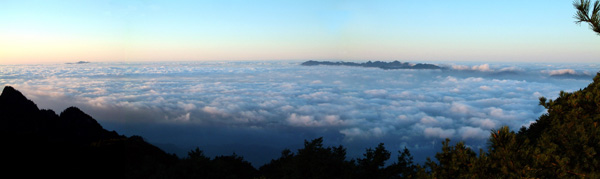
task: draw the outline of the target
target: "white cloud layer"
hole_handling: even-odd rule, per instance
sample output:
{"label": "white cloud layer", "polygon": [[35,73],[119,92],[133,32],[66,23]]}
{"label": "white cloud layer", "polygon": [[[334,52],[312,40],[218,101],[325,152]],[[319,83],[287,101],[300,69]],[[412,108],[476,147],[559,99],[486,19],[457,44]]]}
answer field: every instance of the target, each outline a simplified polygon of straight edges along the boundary
{"label": "white cloud layer", "polygon": [[[0,66],[0,84],[13,86],[37,103],[42,108],[49,108],[60,111],[69,106],[78,106],[98,120],[109,129],[130,135],[141,135],[154,142],[172,142],[181,146],[205,146],[254,145],[268,139],[277,140],[271,147],[280,150],[303,140],[323,136],[334,143],[357,147],[357,153],[380,142],[384,142],[392,150],[400,150],[400,144],[409,148],[433,152],[436,148],[435,143],[446,138],[467,141],[470,146],[484,147],[490,130],[506,125],[517,131],[521,126],[526,126],[546,111],[537,105],[539,96],[555,98],[561,90],[573,91],[587,86],[598,69],[597,65],[496,64],[470,64],[448,65],[449,70],[384,70],[373,68],[330,66],[305,67],[293,62],[190,62],[186,63],[95,63],[76,65],[40,65]],[[170,125],[185,129],[171,130],[164,127]],[[221,140],[207,138],[215,137]]]}

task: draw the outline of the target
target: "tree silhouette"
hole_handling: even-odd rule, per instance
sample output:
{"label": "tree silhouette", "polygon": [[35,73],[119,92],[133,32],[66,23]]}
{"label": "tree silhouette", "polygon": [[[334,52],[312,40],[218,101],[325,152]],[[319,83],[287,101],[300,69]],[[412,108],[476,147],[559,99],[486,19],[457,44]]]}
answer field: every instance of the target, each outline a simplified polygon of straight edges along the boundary
{"label": "tree silhouette", "polygon": [[534,170],[531,170],[531,166],[528,161],[531,161],[531,154],[532,152],[529,140],[525,137],[521,136],[510,130],[508,126],[504,126],[498,130],[494,130],[493,129],[488,141],[489,145],[489,153],[486,159],[479,158],[486,161],[487,165],[481,167],[487,167],[485,173],[490,177],[497,177],[520,178],[526,177],[531,174]]}
{"label": "tree silhouette", "polygon": [[447,138],[445,141],[442,141],[442,152],[436,154],[435,157],[440,163],[436,163],[429,158],[428,157],[425,165],[431,169],[431,173],[432,177],[437,178],[471,178],[472,170],[477,158],[476,153],[468,147],[462,141],[457,143],[453,146],[450,145],[450,139]]}
{"label": "tree silhouette", "polygon": [[574,23],[580,24],[583,22],[587,22],[590,26],[591,29],[597,33],[597,35],[600,35],[600,1],[598,0],[594,3],[592,11],[590,16],[590,4],[591,4],[590,0],[581,0],[579,1],[575,1],[574,0],[573,5],[577,11],[575,17],[578,20]]}
{"label": "tree silhouette", "polygon": [[348,161],[346,159],[346,150],[343,146],[333,147],[323,147],[323,138],[319,137],[310,141],[304,140],[304,148],[298,149],[297,155],[287,149],[282,152],[282,156],[261,167],[260,170],[265,178],[299,178],[325,178],[329,179],[334,178],[352,178],[353,176],[354,160]]}
{"label": "tree silhouette", "polygon": [[419,165],[415,165],[413,162],[413,158],[409,151],[406,147],[401,151],[397,151],[401,154],[397,157],[398,161],[385,168],[385,173],[389,174],[388,178],[418,178],[416,174],[417,174],[417,170],[421,168]]}
{"label": "tree silhouette", "polygon": [[358,166],[361,170],[361,174],[366,178],[390,178],[382,172],[384,168],[385,162],[390,158],[391,154],[390,152],[386,150],[383,143],[381,143],[374,149],[370,148],[366,149],[366,153],[364,154],[364,158],[358,160]]}

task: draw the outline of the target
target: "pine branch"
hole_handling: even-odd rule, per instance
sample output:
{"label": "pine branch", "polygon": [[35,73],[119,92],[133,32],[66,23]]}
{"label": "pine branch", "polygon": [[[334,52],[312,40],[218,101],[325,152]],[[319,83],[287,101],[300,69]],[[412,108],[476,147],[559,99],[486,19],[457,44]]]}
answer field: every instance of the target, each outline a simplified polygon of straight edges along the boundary
{"label": "pine branch", "polygon": [[590,0],[582,0],[578,1],[574,1],[573,4],[574,7],[577,11],[574,17],[576,19],[575,23],[578,24],[582,24],[580,23],[585,22],[589,24],[591,29],[599,35],[600,35],[600,0],[596,0],[593,6],[593,8],[590,17],[590,4],[591,4]]}

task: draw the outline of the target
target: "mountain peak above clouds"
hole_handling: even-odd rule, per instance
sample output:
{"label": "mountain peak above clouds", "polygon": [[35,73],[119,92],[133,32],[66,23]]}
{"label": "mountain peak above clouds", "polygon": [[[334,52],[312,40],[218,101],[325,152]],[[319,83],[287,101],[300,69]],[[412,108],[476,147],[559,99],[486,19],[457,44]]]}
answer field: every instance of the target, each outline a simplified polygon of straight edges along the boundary
{"label": "mountain peak above clouds", "polygon": [[10,112],[26,112],[35,111],[39,110],[36,104],[32,101],[26,98],[22,93],[10,86],[6,86],[0,95],[0,115],[1,113]]}
{"label": "mountain peak above clouds", "polygon": [[[58,115],[52,110],[40,110],[34,102],[26,98],[22,93],[10,86],[6,86],[0,96],[0,141],[3,141],[3,145],[0,149],[0,157],[6,163],[11,163],[10,168],[3,171],[19,171],[25,169],[33,171],[44,171],[56,176],[82,176],[86,174],[102,171],[97,178],[113,178],[119,176],[139,176],[131,178],[149,178],[157,173],[138,171],[159,171],[158,166],[170,165],[177,161],[177,158],[146,142],[140,137],[125,137],[114,131],[110,132],[105,129],[93,118],[76,107],[69,107]],[[55,165],[57,161],[61,161],[65,165]],[[64,172],[66,168],[74,169],[69,172]]]}

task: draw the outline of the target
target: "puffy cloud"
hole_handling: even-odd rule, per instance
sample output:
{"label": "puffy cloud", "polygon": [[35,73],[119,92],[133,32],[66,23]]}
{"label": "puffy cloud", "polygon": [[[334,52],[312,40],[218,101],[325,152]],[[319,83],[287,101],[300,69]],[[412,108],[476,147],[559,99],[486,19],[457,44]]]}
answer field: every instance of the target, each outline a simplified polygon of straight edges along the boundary
{"label": "puffy cloud", "polygon": [[320,124],[316,121],[315,121],[313,116],[307,116],[297,115],[296,113],[292,113],[287,119],[288,122],[292,125],[296,126],[309,127],[313,126],[317,126]]}
{"label": "puffy cloud", "polygon": [[190,119],[190,113],[186,113],[186,114],[180,116],[174,119],[176,121],[183,121],[183,122],[191,120]]}
{"label": "puffy cloud", "polygon": [[320,84],[324,83],[320,80],[315,80],[310,83],[312,84]]}
{"label": "puffy cloud", "polygon": [[468,70],[470,69],[469,66],[463,65],[452,65],[451,68],[455,70]]}
{"label": "puffy cloud", "polygon": [[492,71],[494,70],[490,69],[489,64],[484,64],[482,65],[476,65],[471,68],[472,70],[486,72]]}
{"label": "puffy cloud", "polygon": [[342,125],[346,122],[343,121],[339,119],[341,118],[337,115],[326,115],[322,121],[326,124],[329,125],[333,126]]}
{"label": "puffy cloud", "polygon": [[192,104],[193,103],[189,103],[187,104],[182,102],[178,102],[178,104],[180,107],[186,111],[190,111],[196,109],[196,105]]}
{"label": "puffy cloud", "polygon": [[521,68],[514,66],[509,66],[511,67],[506,67],[502,68],[499,70],[497,71],[502,72],[524,72],[525,70]]}
{"label": "puffy cloud", "polygon": [[456,102],[453,102],[451,105],[450,111],[456,114],[469,114],[472,110],[470,109],[471,107],[467,105]]}
{"label": "puffy cloud", "polygon": [[485,72],[489,72],[494,71],[490,68],[489,64],[483,64],[479,65],[475,65],[468,67],[470,66],[464,65],[453,65],[452,64],[451,69],[456,70],[463,70],[476,71]]}
{"label": "puffy cloud", "polygon": [[447,138],[452,138],[455,133],[455,130],[453,129],[443,129],[439,127],[435,127],[433,128],[425,128],[423,132],[426,137],[433,137],[442,139]]}
{"label": "puffy cloud", "polygon": [[487,90],[485,91],[490,90],[492,89],[492,88],[486,85],[485,85],[478,87],[482,90]]}
{"label": "puffy cloud", "polygon": [[228,116],[229,114],[229,113],[222,109],[220,109],[216,107],[208,106],[206,106],[202,108],[202,111],[209,114],[216,116],[218,115],[221,116]]}
{"label": "puffy cloud", "polygon": [[[465,64],[453,65],[450,70],[383,70],[379,69],[331,66],[303,67],[294,62],[190,62],[184,63],[88,64],[84,66],[50,65],[2,66],[0,84],[12,85],[37,103],[40,107],[61,111],[70,106],[77,106],[97,119],[108,129],[131,135],[142,135],[152,142],[168,142],[172,140],[179,146],[222,146],[230,144],[260,143],[266,139],[278,138],[272,147],[280,150],[303,140],[323,136],[334,143],[347,145],[351,156],[351,146],[358,147],[357,153],[364,152],[364,148],[383,142],[393,150],[401,144],[429,155],[436,151],[435,143],[447,137],[456,140],[465,140],[472,146],[484,146],[490,130],[506,125],[515,130],[522,126],[527,126],[545,112],[544,108],[537,105],[539,96],[555,98],[560,90],[573,91],[586,86],[591,82],[592,78],[548,78],[555,74],[579,75],[597,71],[597,66],[582,65],[564,66],[525,64]],[[247,148],[237,148],[235,152],[243,152]],[[163,126],[171,126],[178,129],[168,130]],[[247,136],[254,136],[253,141],[248,141]]]}
{"label": "puffy cloud", "polygon": [[504,118],[505,116],[503,110],[499,108],[491,107],[493,108],[488,109],[491,111],[489,112],[491,117],[500,118]]}
{"label": "puffy cloud", "polygon": [[383,89],[374,89],[372,90],[365,90],[364,93],[369,95],[376,96],[383,96],[387,94],[387,91]]}
{"label": "puffy cloud", "polygon": [[563,75],[567,74],[574,75],[576,74],[575,70],[571,69],[561,69],[557,70],[553,70],[547,71],[542,71],[548,73],[550,75]]}
{"label": "puffy cloud", "polygon": [[496,122],[494,120],[487,118],[483,119],[474,117],[472,118],[469,119],[469,120],[472,125],[479,126],[480,128],[489,129],[495,129],[498,127]]}
{"label": "puffy cloud", "polygon": [[425,116],[421,118],[419,123],[428,126],[447,126],[450,124],[452,124],[452,119],[440,116],[437,117]]}
{"label": "puffy cloud", "polygon": [[446,81],[453,82],[458,82],[457,78],[451,76],[447,76],[449,77],[446,77]]}
{"label": "puffy cloud", "polygon": [[315,92],[308,94],[304,94],[297,96],[300,98],[301,98],[315,102],[327,102],[335,99],[336,96],[337,98],[337,94],[333,94],[329,92],[321,91],[317,91],[319,92]]}
{"label": "puffy cloud", "polygon": [[357,138],[361,138],[362,139],[367,138],[371,136],[371,134],[367,133],[369,132],[357,127],[352,127],[354,128],[344,129],[339,132],[346,136],[346,140],[352,141],[353,140]]}
{"label": "puffy cloud", "polygon": [[490,133],[489,131],[485,131],[480,128],[477,128],[468,126],[464,126],[459,129],[458,132],[463,140],[472,139],[485,139],[489,138]]}
{"label": "puffy cloud", "polygon": [[365,139],[367,140],[373,138],[379,138],[385,135],[387,131],[388,130],[384,127],[376,127],[364,129],[356,127],[352,128],[346,129],[344,129],[339,132],[343,134],[347,137],[346,140],[348,141],[352,141],[358,139]]}
{"label": "puffy cloud", "polygon": [[316,120],[314,116],[303,115],[299,115],[295,113],[292,113],[287,119],[290,125],[294,126],[303,127],[316,127],[333,126],[337,126],[344,125],[346,122],[340,119],[341,118],[337,115],[327,115],[323,116],[320,120]]}

